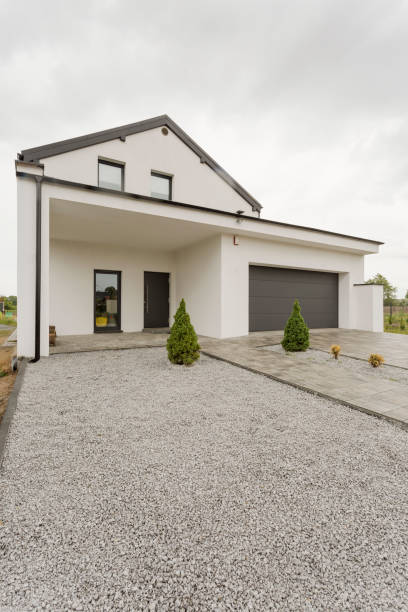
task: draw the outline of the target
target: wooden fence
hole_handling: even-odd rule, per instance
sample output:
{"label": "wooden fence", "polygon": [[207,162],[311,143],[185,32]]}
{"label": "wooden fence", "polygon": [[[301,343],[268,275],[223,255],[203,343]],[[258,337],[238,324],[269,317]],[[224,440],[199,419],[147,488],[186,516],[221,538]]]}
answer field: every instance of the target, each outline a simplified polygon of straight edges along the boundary
{"label": "wooden fence", "polygon": [[389,306],[384,306],[384,315],[389,315],[392,308],[392,314],[395,315],[408,314],[408,305],[404,306],[399,305],[395,305],[391,307]]}

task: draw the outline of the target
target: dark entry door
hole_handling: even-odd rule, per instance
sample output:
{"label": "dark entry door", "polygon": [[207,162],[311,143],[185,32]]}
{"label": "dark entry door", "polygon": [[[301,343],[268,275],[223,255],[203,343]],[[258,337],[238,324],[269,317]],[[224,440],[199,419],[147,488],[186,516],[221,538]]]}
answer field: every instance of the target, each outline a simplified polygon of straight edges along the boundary
{"label": "dark entry door", "polygon": [[144,328],[169,327],[169,273],[148,272],[144,272]]}
{"label": "dark entry door", "polygon": [[283,330],[291,312],[294,300],[298,299],[300,303],[303,317],[310,328],[338,328],[338,274],[303,270],[256,266],[249,266],[249,331]]}

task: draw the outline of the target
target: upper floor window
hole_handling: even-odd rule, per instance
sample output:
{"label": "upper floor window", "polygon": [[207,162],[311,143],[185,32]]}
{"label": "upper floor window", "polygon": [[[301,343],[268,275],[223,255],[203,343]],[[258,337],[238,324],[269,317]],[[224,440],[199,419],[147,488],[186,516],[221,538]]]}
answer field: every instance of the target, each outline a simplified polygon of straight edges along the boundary
{"label": "upper floor window", "polygon": [[151,196],[153,197],[170,200],[172,199],[172,178],[171,176],[151,171]]}
{"label": "upper floor window", "polygon": [[124,187],[124,165],[120,163],[104,160],[98,159],[98,186],[101,187],[123,191]]}

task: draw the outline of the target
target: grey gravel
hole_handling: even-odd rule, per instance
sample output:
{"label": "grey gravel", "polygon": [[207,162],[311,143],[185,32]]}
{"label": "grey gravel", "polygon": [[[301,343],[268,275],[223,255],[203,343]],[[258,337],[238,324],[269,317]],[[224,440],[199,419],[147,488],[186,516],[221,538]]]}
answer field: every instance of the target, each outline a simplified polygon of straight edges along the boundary
{"label": "grey gravel", "polygon": [[2,498],[0,535],[1,567],[0,609],[16,610],[266,610],[406,610],[408,598],[408,434],[387,423],[225,363],[204,357],[191,368],[170,365],[162,348],[119,351],[59,355],[28,365],[10,436],[0,480]]}
{"label": "grey gravel", "polygon": [[374,382],[379,379],[383,379],[408,385],[408,370],[395,366],[385,364],[377,368],[373,368],[367,361],[346,356],[341,353],[337,361],[330,353],[316,349],[308,349],[307,351],[291,352],[286,352],[280,344],[267,346],[262,347],[258,350],[268,350],[296,360],[305,361],[309,361],[313,363],[324,363],[334,368],[345,369],[353,371],[357,379],[370,381]]}

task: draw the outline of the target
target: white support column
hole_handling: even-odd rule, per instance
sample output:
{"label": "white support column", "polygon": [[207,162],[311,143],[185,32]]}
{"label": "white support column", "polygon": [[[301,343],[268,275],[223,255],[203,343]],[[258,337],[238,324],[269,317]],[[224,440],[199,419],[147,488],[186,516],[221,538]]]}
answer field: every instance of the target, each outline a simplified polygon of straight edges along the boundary
{"label": "white support column", "polygon": [[18,356],[33,357],[35,353],[35,290],[36,268],[36,184],[34,179],[17,178],[17,286],[18,306],[17,349]]}
{"label": "white support column", "polygon": [[[37,182],[35,177],[43,174],[43,168],[17,161],[16,168],[18,172],[24,172],[27,176],[17,176],[17,285],[18,307],[17,344],[17,356],[35,357],[35,304],[36,282],[36,188]],[[48,339],[48,298],[49,240],[49,202],[42,192],[42,236],[41,295],[41,345],[40,352],[41,356],[48,356],[49,352]]]}
{"label": "white support column", "polygon": [[338,324],[339,328],[353,328],[353,317],[351,301],[352,284],[350,272],[338,273]]}
{"label": "white support column", "polygon": [[49,203],[50,199],[48,193],[49,189],[49,185],[42,184],[42,229],[41,272],[41,330],[40,351],[41,357],[49,355],[49,304],[50,300],[49,291],[49,252],[50,248],[49,223]]}
{"label": "white support column", "polygon": [[383,307],[383,286],[370,284],[357,284],[353,286],[354,301],[356,309],[356,329],[378,332],[384,332]]}

